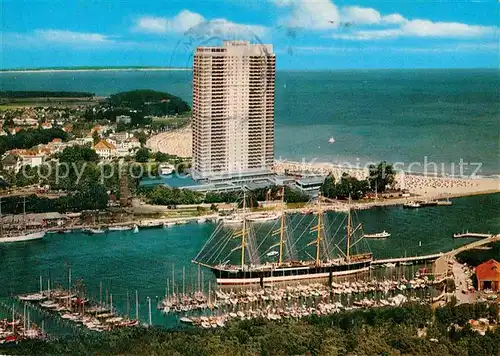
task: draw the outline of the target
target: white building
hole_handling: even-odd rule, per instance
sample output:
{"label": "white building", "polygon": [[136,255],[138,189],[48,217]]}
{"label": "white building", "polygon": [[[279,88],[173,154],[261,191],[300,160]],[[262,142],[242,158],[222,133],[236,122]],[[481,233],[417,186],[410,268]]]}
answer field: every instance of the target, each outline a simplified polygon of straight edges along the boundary
{"label": "white building", "polygon": [[226,176],[265,175],[271,171],[274,159],[274,98],[275,76],[275,56],[271,45],[251,44],[246,41],[225,41],[222,47],[198,47],[194,56],[193,75],[193,176],[198,179],[214,179]]}
{"label": "white building", "polygon": [[124,115],[120,115],[116,117],[116,121],[117,125],[119,123],[130,124],[131,122],[131,117],[129,116]]}
{"label": "white building", "polygon": [[93,148],[102,160],[103,159],[111,159],[117,156],[117,151],[116,147],[112,144],[103,139],[93,146]]}

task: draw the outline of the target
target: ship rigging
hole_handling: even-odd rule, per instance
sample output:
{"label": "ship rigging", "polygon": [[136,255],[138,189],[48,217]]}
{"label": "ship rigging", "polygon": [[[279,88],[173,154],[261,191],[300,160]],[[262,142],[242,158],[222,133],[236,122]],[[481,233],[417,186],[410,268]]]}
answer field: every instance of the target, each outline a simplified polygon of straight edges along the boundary
{"label": "ship rigging", "polygon": [[[322,197],[318,197],[313,218],[300,215],[287,216],[285,211],[284,190],[281,189],[281,198],[280,219],[274,222],[278,227],[267,231],[261,226],[254,226],[248,219],[246,201],[246,193],[243,194],[242,224],[241,229],[235,230],[219,224],[204,246],[192,262],[210,269],[214,272],[218,284],[262,284],[283,281],[328,278],[368,271],[372,261],[372,255],[366,242],[363,238],[362,224],[354,224],[351,209],[346,213],[333,214],[335,220],[329,225],[327,214],[324,214],[321,203]],[[302,237],[307,233],[314,234],[314,239],[304,244]],[[336,220],[343,216],[342,222],[332,234],[332,227]],[[362,251],[361,241],[365,242],[366,251]],[[239,262],[235,258],[236,251],[239,255]],[[278,243],[273,243],[278,235]],[[314,246],[314,252],[309,250]],[[272,250],[278,247],[278,251]]]}

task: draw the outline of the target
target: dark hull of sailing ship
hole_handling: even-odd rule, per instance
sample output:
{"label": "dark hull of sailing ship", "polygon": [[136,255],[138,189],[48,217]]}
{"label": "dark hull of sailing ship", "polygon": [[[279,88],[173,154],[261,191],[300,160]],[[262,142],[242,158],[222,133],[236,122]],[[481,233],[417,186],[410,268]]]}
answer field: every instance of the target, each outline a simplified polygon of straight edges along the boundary
{"label": "dark hull of sailing ship", "polygon": [[257,270],[227,269],[219,268],[215,266],[210,268],[215,275],[218,284],[223,285],[261,284],[295,281],[315,279],[324,279],[328,278],[346,276],[354,274],[366,272],[369,270],[372,260],[370,255],[370,258],[352,262],[347,264],[317,266],[313,265],[282,266],[280,267]]}

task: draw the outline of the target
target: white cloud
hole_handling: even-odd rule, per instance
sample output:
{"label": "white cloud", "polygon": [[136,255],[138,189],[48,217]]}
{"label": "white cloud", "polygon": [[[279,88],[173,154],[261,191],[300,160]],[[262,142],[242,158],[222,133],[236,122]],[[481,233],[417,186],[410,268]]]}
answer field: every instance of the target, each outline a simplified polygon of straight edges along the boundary
{"label": "white cloud", "polygon": [[[350,23],[352,26],[342,26],[342,32],[333,32],[329,37],[346,40],[375,40],[402,37],[425,37],[448,38],[478,38],[498,34],[498,27],[474,25],[454,22],[435,22],[424,19],[410,20],[398,13],[383,15],[375,9],[357,6],[347,6],[340,9],[330,0],[271,0],[281,11],[288,10],[281,16],[280,23],[289,27],[295,27],[317,31],[336,30],[343,24]],[[369,29],[374,26],[379,28]]]}
{"label": "white cloud", "polygon": [[91,44],[107,44],[115,42],[107,36],[102,34],[94,33],[90,33],[76,32],[64,30],[44,29],[34,30],[34,37],[44,41],[57,44],[57,43],[62,44],[88,45]]}
{"label": "white cloud", "polygon": [[209,37],[220,37],[224,39],[246,39],[265,36],[266,30],[265,26],[239,24],[223,19],[213,19],[213,20],[202,22],[197,25],[190,28],[185,34],[190,35]]}
{"label": "white cloud", "polygon": [[393,14],[392,14],[385,16],[382,17],[382,22],[389,24],[399,24],[408,22],[409,21],[400,14],[396,13],[395,13]]}
{"label": "white cloud", "polygon": [[348,7],[343,7],[341,10],[342,20],[345,22],[351,22],[357,25],[364,25],[377,24],[381,22],[382,17],[379,12],[372,8],[366,8],[355,6],[350,6]]}
{"label": "white cloud", "polygon": [[138,32],[153,33],[165,33],[167,30],[167,20],[163,18],[147,16],[140,18],[136,20],[136,24],[133,30]]}
{"label": "white cloud", "polygon": [[204,17],[197,13],[192,12],[188,10],[183,10],[173,17],[169,18],[146,16],[138,18],[134,27],[133,26],[133,31],[138,32],[160,34],[169,33],[167,32],[181,33],[205,21]]}
{"label": "white cloud", "polygon": [[382,30],[365,30],[355,31],[348,33],[336,33],[330,36],[335,39],[350,40],[371,40],[384,39],[398,37],[402,35],[402,31],[399,29],[386,29]]}
{"label": "white cloud", "polygon": [[[477,52],[494,53],[498,52],[500,44],[495,42],[474,43],[466,42],[460,42],[456,43],[436,46],[422,47],[377,46],[364,45],[360,46],[300,46],[292,47],[292,54],[309,55],[312,53],[318,53],[332,55],[342,55],[352,53],[384,52],[399,53],[473,53]],[[288,53],[290,52],[282,48],[276,48],[277,53]]]}
{"label": "white cloud", "polygon": [[247,37],[250,35],[263,36],[267,30],[264,26],[239,24],[222,18],[217,19],[207,20],[201,15],[184,9],[175,16],[170,18],[154,17],[147,16],[137,19],[135,25],[131,30],[138,32],[159,34],[172,33],[186,33],[199,36],[207,36],[211,37],[216,36],[229,37],[227,36],[242,37]]}
{"label": "white cloud", "polygon": [[2,33],[2,45],[16,47],[32,48],[52,46],[53,47],[59,47],[63,46],[75,49],[85,49],[110,48],[131,43],[117,41],[114,36],[111,36],[97,33],[81,32],[53,29],[36,29],[31,32],[24,33],[6,32]]}
{"label": "white cloud", "polygon": [[276,0],[275,3],[281,7],[290,9],[290,13],[281,20],[281,24],[293,28],[303,28],[315,30],[320,30],[337,28],[340,23],[340,15],[337,7],[330,0],[299,0],[295,1],[285,0]]}
{"label": "white cloud", "polygon": [[413,20],[404,23],[398,28],[375,30],[356,30],[349,33],[335,33],[330,36],[333,38],[347,40],[371,40],[388,39],[400,37],[421,37],[444,38],[479,38],[493,35],[498,32],[498,28],[486,26],[469,25],[460,23],[442,22],[433,22],[425,20]]}
{"label": "white cloud", "polygon": [[433,22],[426,20],[419,20],[421,19],[407,22],[401,28],[404,34],[409,36],[428,37],[480,37],[484,35],[493,34],[496,28],[484,26],[470,25],[461,23],[449,22]]}

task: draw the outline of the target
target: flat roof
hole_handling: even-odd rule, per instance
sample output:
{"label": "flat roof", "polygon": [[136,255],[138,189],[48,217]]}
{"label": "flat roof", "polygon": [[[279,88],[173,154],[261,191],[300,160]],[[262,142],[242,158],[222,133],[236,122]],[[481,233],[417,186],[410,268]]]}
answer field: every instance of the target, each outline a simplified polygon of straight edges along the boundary
{"label": "flat roof", "polygon": [[194,180],[193,180],[191,176],[187,175],[182,175],[172,174],[170,175],[163,175],[156,178],[151,179],[147,178],[140,181],[139,186],[152,186],[152,187],[160,185],[165,185],[170,188],[185,188],[200,185]]}
{"label": "flat roof", "polygon": [[296,181],[297,184],[304,185],[321,184],[324,182],[325,178],[326,177],[320,176],[322,177],[309,177],[298,179]]}

